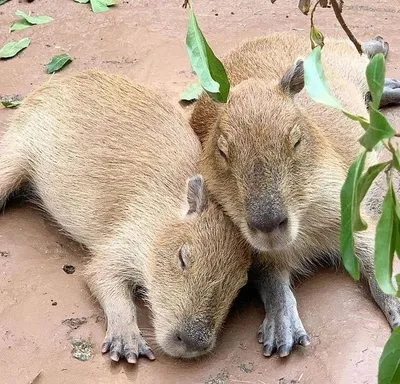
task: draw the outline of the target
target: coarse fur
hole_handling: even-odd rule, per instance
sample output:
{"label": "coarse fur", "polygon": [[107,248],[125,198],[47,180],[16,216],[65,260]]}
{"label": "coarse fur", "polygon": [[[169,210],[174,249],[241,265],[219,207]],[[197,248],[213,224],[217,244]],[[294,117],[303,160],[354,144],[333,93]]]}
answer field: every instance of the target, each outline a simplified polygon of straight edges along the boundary
{"label": "coarse fur", "polygon": [[0,143],[0,207],[12,192],[28,183],[35,193],[38,202],[72,238],[86,246],[92,255],[85,272],[90,289],[104,310],[107,320],[107,332],[102,352],[110,351],[111,359],[118,361],[121,356],[134,364],[139,355],[155,358],[138,329],[132,289],[137,285],[144,287],[152,312],[156,341],[164,352],[175,357],[192,358],[207,353],[214,347],[217,334],[239,289],[246,283],[250,259],[250,253],[238,230],[208,198],[202,177],[196,173],[201,146],[195,134],[179,112],[154,92],[120,77],[96,71],[87,71],[49,82],[30,94],[16,112],[11,124]]}
{"label": "coarse fur", "polygon": [[[222,207],[240,229],[243,235],[257,252],[257,272],[254,278],[264,302],[267,316],[260,330],[260,340],[264,345],[264,354],[269,357],[276,349],[282,357],[288,355],[294,342],[307,346],[309,341],[297,312],[295,299],[289,288],[291,273],[307,273],[313,263],[323,256],[338,260],[340,225],[340,193],[350,164],[362,150],[358,140],[364,131],[359,124],[345,117],[341,111],[312,101],[304,89],[303,58],[310,52],[309,38],[293,33],[281,33],[250,41],[240,46],[223,60],[232,86],[227,104],[217,104],[204,94],[199,98],[191,119],[191,125],[202,141],[203,151],[200,168],[212,196]],[[389,46],[379,37],[363,45],[368,54],[359,56],[349,41],[326,38],[322,56],[323,67],[332,93],[346,110],[364,117],[368,116],[365,98],[368,90],[365,74],[368,59],[380,51],[386,55]],[[373,271],[374,225],[373,219],[368,230],[360,234],[356,240],[357,255],[360,259],[362,271],[369,283],[373,296],[393,327],[400,322],[400,306],[398,300],[382,293],[375,280]],[[385,101],[400,102],[395,80],[387,79]],[[370,153],[367,165],[377,161],[376,153]],[[370,193],[363,213],[368,214],[368,201],[373,197]]]}

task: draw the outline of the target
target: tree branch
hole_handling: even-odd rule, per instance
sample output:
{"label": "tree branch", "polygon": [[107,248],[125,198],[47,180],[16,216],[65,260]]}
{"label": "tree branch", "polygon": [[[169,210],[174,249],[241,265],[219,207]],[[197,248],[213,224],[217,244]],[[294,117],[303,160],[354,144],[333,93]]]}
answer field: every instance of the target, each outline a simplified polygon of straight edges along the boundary
{"label": "tree branch", "polygon": [[342,16],[340,7],[336,0],[331,0],[331,4],[335,14],[336,18],[347,35],[352,42],[355,46],[360,55],[363,53],[362,50],[361,45],[357,40],[346,24]]}

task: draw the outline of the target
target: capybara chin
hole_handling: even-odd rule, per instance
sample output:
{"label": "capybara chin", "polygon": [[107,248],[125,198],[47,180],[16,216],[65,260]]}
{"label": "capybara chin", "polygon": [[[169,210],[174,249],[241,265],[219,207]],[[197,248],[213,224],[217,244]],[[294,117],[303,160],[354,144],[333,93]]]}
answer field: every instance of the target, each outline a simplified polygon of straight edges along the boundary
{"label": "capybara chin", "polygon": [[87,71],[49,82],[29,95],[16,112],[9,128],[0,142],[0,205],[4,204],[10,193],[29,184],[35,193],[39,205],[74,239],[87,246],[92,256],[85,270],[88,285],[104,310],[107,320],[107,332],[102,348],[115,362],[124,357],[132,364],[142,355],[154,360],[154,355],[139,330],[132,290],[137,284],[145,288],[155,327],[155,340],[166,354],[183,358],[193,358],[207,353],[214,347],[217,335],[233,301],[241,287],[245,285],[250,264],[250,252],[240,233],[208,197],[203,180],[196,167],[200,150],[200,143],[189,125],[176,109],[154,92],[120,77],[96,71]]}
{"label": "capybara chin", "polygon": [[[240,229],[243,236],[258,254],[253,277],[264,303],[267,315],[259,330],[259,339],[265,355],[269,356],[276,351],[282,356],[288,356],[294,344],[308,345],[309,340],[297,311],[295,298],[290,288],[290,277],[293,272],[307,273],[320,257],[339,261],[340,211],[340,194],[349,166],[362,149],[358,141],[364,131],[358,123],[350,120],[339,111],[312,101],[304,89],[304,76],[303,59],[310,51],[309,37],[291,33],[281,33],[250,41],[240,46],[223,60],[232,86],[227,104],[217,104],[203,93],[194,109],[190,123],[202,142],[203,150],[199,168],[204,177],[210,194]],[[366,102],[368,89],[365,74],[368,58],[379,52],[387,54],[388,45],[379,37],[363,44],[365,54],[360,56],[348,40],[326,39],[322,59],[330,90],[346,110],[362,116],[368,116]],[[368,281],[372,295],[386,316],[392,327],[400,323],[400,303],[398,299],[384,294],[375,280],[373,263],[375,220],[370,216],[368,230],[357,235],[355,245],[362,272]],[[400,101],[399,81],[386,79],[381,106]],[[375,163],[376,159],[372,153],[368,160],[369,164]],[[369,218],[368,199],[364,214]]]}

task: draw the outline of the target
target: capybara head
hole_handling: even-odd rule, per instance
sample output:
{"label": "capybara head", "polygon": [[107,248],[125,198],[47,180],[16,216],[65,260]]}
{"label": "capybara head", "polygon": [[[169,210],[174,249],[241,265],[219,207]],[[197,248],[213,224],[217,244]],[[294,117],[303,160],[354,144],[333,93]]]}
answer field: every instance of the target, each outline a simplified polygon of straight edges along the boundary
{"label": "capybara head", "polygon": [[167,228],[159,238],[153,251],[152,264],[149,269],[148,298],[152,310],[156,341],[165,353],[176,357],[192,358],[205,354],[213,349],[219,331],[239,290],[246,284],[248,271],[251,261],[250,251],[238,230],[216,205],[210,201],[207,195],[203,179],[199,174],[188,180],[188,209],[183,220],[177,221]]}
{"label": "capybara head", "polygon": [[301,231],[302,226],[307,219],[308,210],[316,193],[314,179],[321,145],[318,131],[296,105],[293,97],[304,88],[303,62],[299,60],[290,68],[279,82],[268,83],[260,79],[248,79],[234,87],[226,105],[217,106],[218,116],[214,126],[210,128],[204,143],[204,152],[200,167],[212,196],[223,208],[232,219],[252,246],[262,251],[281,250],[294,242]]}

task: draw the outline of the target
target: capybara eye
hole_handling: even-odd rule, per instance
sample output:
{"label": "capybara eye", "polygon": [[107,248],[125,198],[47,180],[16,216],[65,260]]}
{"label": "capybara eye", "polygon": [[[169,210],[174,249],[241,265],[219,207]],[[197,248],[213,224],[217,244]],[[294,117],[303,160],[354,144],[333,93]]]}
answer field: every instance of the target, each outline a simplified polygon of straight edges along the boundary
{"label": "capybara eye", "polygon": [[300,126],[294,125],[289,135],[290,139],[291,144],[292,143],[294,150],[297,150],[301,142],[301,139],[302,135],[299,127]]}
{"label": "capybara eye", "polygon": [[225,152],[224,152],[220,149],[219,148],[219,152],[222,158],[223,156],[224,160],[227,160],[227,156],[226,156]]}
{"label": "capybara eye", "polygon": [[217,142],[218,149],[221,156],[222,157],[223,157],[225,161],[226,159],[227,161],[228,145],[227,141],[224,136],[220,135]]}
{"label": "capybara eye", "polygon": [[180,248],[178,257],[179,259],[179,265],[182,270],[186,270],[188,266],[189,256],[189,249],[187,245],[184,245]]}
{"label": "capybara eye", "polygon": [[298,149],[299,146],[301,142],[301,138],[300,138],[295,142],[294,147],[295,150]]}

